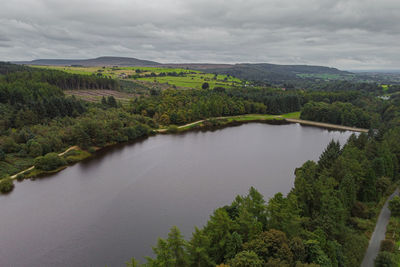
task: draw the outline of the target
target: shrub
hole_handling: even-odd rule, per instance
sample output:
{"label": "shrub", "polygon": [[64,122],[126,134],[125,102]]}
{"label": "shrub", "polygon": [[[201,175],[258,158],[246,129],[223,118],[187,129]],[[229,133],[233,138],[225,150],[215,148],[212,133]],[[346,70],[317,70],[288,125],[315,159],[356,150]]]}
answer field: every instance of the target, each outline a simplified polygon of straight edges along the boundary
{"label": "shrub", "polygon": [[178,126],[174,125],[170,125],[167,129],[167,132],[170,133],[177,133],[179,130]]}
{"label": "shrub", "polygon": [[296,263],[295,267],[320,267],[320,265],[312,263],[308,263],[296,262]]}
{"label": "shrub", "polygon": [[55,153],[49,153],[44,156],[37,157],[34,162],[35,168],[37,168],[39,170],[49,171],[54,170],[60,167],[61,166],[65,165],[68,163],[64,159],[60,157]]}
{"label": "shrub", "polygon": [[213,90],[213,91],[218,92],[225,92],[225,88],[223,87],[215,87]]}
{"label": "shrub", "polygon": [[0,192],[3,193],[7,193],[13,190],[14,186],[12,179],[8,178],[5,178],[0,181]]}
{"label": "shrub", "polygon": [[392,200],[390,200],[389,204],[389,208],[393,216],[400,216],[400,198],[399,196],[395,196]]}
{"label": "shrub", "polygon": [[388,252],[384,251],[379,253],[375,260],[374,266],[377,267],[396,267],[396,263],[392,254]]}
{"label": "shrub", "polygon": [[4,161],[5,159],[5,153],[1,148],[0,150],[0,161]]}
{"label": "shrub", "polygon": [[243,251],[239,253],[229,262],[229,266],[234,267],[255,267],[259,266],[260,267],[264,265],[264,263],[258,256],[254,251]]}
{"label": "shrub", "polygon": [[43,151],[42,146],[37,142],[34,141],[29,144],[29,154],[33,157],[37,157],[42,155]]}
{"label": "shrub", "polygon": [[395,248],[395,244],[393,240],[387,239],[386,239],[381,242],[380,250],[383,251],[390,252],[394,252]]}
{"label": "shrub", "polygon": [[379,197],[382,197],[390,186],[391,185],[391,181],[388,177],[384,177],[384,176],[378,179],[376,183],[377,192],[379,195]]}
{"label": "shrub", "polygon": [[18,181],[22,181],[25,177],[25,176],[22,172],[20,175],[19,173],[16,177],[16,178]]}
{"label": "shrub", "polygon": [[19,145],[15,142],[13,138],[9,137],[7,137],[2,140],[2,151],[3,149],[6,153],[10,153],[19,151]]}
{"label": "shrub", "polygon": [[361,202],[356,202],[353,207],[351,211],[352,216],[361,218],[368,219],[369,217],[368,207],[364,204]]}
{"label": "shrub", "polygon": [[64,157],[68,164],[70,164],[78,162],[90,156],[90,153],[86,151],[74,150],[72,150],[68,152],[68,153],[64,155]]}

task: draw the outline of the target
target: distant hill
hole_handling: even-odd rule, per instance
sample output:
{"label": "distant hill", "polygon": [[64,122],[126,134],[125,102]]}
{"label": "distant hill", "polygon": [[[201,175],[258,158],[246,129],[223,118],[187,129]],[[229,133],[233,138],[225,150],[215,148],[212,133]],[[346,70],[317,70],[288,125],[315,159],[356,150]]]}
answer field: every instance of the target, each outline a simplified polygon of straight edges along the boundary
{"label": "distant hill", "polygon": [[65,66],[75,66],[73,65],[80,66],[156,66],[160,65],[160,63],[152,61],[136,59],[137,58],[117,57],[100,57],[93,59],[39,59],[31,61],[24,61],[12,62],[17,64],[38,65],[42,65]]}
{"label": "distant hill", "polygon": [[237,64],[225,67],[212,68],[212,65],[203,71],[221,74],[228,74],[245,80],[262,81],[273,83],[283,83],[291,81],[305,80],[309,79],[334,80],[351,79],[354,75],[353,73],[346,71],[342,71],[335,68],[321,66],[299,65],[282,65],[263,63],[256,64]]}
{"label": "distant hill", "polygon": [[147,66],[166,67],[181,68],[199,70],[210,73],[227,74],[246,80],[265,82],[273,84],[280,84],[311,80],[311,81],[320,80],[353,80],[356,74],[346,71],[342,71],[335,68],[321,66],[299,65],[283,65],[264,63],[250,64],[252,63],[232,64],[222,64],[194,63],[162,64],[157,62],[124,57],[100,57],[93,59],[78,59],[74,60],[66,59],[40,59],[31,61],[19,62],[13,62],[18,64],[37,65],[75,66]]}

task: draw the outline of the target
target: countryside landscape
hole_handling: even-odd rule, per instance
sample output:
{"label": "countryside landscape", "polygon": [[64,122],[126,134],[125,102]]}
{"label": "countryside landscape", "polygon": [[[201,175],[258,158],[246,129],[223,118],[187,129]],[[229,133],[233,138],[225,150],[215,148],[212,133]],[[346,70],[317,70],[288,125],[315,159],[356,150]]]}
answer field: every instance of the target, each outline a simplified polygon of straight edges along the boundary
{"label": "countryside landscape", "polygon": [[8,1],[1,10],[0,39],[0,204],[0,266],[8,266],[249,267],[373,267],[400,267],[400,52],[397,46],[400,36],[396,22],[400,5],[394,1],[320,1],[303,0],[230,2],[156,1],[151,3],[135,1],[73,1],[21,0],[21,5]]}

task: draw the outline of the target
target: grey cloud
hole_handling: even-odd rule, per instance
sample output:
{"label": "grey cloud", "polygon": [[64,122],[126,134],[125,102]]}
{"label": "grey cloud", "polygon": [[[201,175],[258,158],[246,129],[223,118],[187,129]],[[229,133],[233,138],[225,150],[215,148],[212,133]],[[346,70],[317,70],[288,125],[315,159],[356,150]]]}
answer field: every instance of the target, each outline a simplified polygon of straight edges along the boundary
{"label": "grey cloud", "polygon": [[3,2],[0,12],[0,60],[25,60],[39,58],[85,58],[105,55],[128,56],[164,62],[267,62],[287,64],[316,64],[333,66],[347,69],[356,68],[372,69],[381,68],[400,68],[400,50],[397,45],[400,41],[400,0],[232,0],[228,1],[222,0],[156,0],[148,1],[116,0],[112,1],[100,0],[19,0]]}

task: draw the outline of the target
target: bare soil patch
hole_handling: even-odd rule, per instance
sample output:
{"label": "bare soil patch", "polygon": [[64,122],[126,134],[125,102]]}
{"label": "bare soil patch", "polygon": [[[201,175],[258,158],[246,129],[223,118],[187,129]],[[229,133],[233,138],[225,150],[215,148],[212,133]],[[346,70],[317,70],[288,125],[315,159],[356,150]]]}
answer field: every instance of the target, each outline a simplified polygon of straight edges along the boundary
{"label": "bare soil patch", "polygon": [[136,95],[131,93],[127,93],[113,90],[68,90],[64,91],[65,94],[71,96],[73,95],[78,98],[91,102],[100,102],[103,96],[105,97],[112,96],[117,100],[123,102],[128,102],[130,99],[135,97]]}

